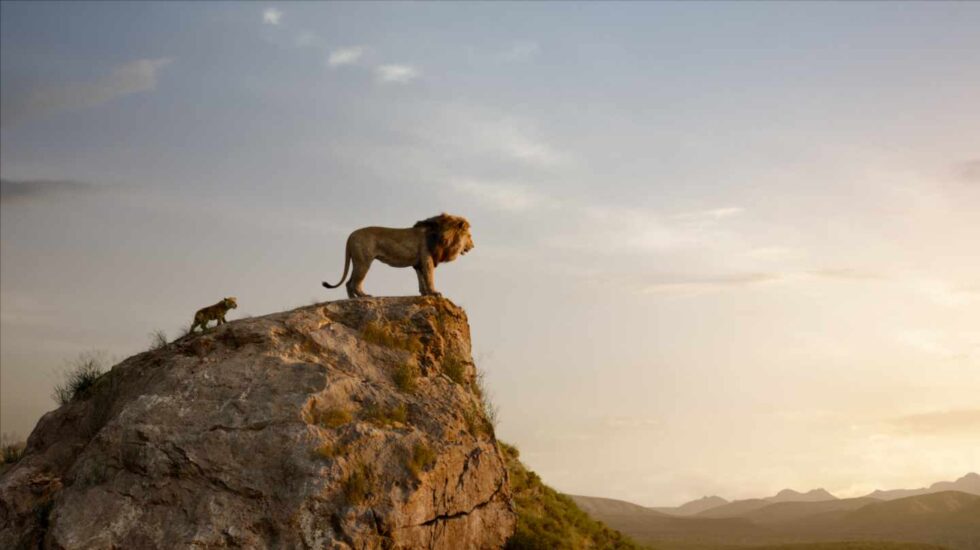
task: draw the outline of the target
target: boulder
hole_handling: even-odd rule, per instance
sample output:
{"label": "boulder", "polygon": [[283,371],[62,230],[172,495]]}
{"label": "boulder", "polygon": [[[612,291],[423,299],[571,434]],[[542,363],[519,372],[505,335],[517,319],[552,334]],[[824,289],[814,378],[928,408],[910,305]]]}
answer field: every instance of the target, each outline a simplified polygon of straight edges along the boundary
{"label": "boulder", "polygon": [[178,548],[201,547],[296,548],[501,548],[516,526],[506,467],[484,408],[471,355],[469,327],[464,311],[442,297],[347,299],[265,316],[234,321],[123,360],[69,403],[45,415],[29,437],[24,457],[0,476],[0,548]]}

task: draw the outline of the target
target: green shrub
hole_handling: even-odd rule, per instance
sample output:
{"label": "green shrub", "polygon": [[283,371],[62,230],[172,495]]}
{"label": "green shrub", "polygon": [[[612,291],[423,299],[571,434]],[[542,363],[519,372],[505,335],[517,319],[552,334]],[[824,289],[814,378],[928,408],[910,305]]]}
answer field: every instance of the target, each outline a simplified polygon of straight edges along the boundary
{"label": "green shrub", "polygon": [[417,478],[421,472],[427,470],[435,464],[437,458],[435,452],[427,445],[423,441],[415,444],[413,448],[407,464],[409,471]]}
{"label": "green shrub", "polygon": [[105,372],[105,355],[101,352],[87,352],[79,355],[75,360],[70,362],[67,368],[63,373],[63,380],[54,387],[52,398],[60,405],[65,405],[77,398],[85,398],[88,391]]}
{"label": "green shrub", "polygon": [[355,467],[343,484],[343,489],[345,497],[348,503],[354,505],[362,503],[366,498],[370,492],[372,482],[374,474],[369,465],[361,464]]}

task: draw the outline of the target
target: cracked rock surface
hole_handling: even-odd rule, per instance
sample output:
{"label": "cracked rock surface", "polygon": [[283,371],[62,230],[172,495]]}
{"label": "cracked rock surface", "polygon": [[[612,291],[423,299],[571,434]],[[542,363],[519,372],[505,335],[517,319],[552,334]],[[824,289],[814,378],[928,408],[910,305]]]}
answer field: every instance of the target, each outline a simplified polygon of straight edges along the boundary
{"label": "cracked rock surface", "polygon": [[515,525],[505,465],[481,405],[470,349],[469,327],[464,311],[441,297],[342,300],[230,323],[129,358],[101,377],[90,391],[44,416],[30,436],[24,457],[0,476],[0,548],[410,548],[501,548]]}

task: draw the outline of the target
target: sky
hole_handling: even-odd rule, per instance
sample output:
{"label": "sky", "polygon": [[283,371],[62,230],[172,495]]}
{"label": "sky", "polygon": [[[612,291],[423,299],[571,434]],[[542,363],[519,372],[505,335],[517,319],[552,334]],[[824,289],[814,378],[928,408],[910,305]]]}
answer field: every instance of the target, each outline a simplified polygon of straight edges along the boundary
{"label": "sky", "polygon": [[[198,308],[232,294],[239,302],[230,320],[346,297],[319,284],[340,278],[345,235],[365,225],[405,226],[445,210],[472,222],[475,251],[436,270],[436,287],[469,313],[475,357],[499,411],[498,437],[519,446],[524,462],[560,491],[666,506],[707,495],[741,498],[822,487],[843,498],[882,489],[919,487],[980,470],[980,32],[980,3],[665,3],[1,3],[0,8],[0,177],[0,429],[22,439],[54,404],[49,394],[67,360],[97,349],[120,359],[148,348],[154,329],[176,337]],[[364,285],[374,295],[410,295],[418,291],[414,272],[376,265]]]}

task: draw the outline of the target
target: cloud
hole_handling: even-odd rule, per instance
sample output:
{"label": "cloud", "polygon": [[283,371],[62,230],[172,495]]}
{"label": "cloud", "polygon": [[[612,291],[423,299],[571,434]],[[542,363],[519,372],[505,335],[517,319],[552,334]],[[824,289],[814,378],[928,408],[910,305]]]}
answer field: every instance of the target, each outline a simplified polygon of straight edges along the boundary
{"label": "cloud", "polygon": [[322,42],[320,38],[316,33],[309,31],[303,31],[295,36],[294,41],[295,46],[299,48],[309,48],[319,46]]}
{"label": "cloud", "polygon": [[744,212],[743,208],[735,206],[729,206],[705,210],[682,213],[674,216],[676,219],[700,221],[709,220],[718,220],[738,215]]}
{"label": "cloud", "polygon": [[975,289],[962,285],[956,285],[939,279],[914,279],[907,282],[909,287],[935,304],[947,307],[953,307],[964,306],[980,299],[980,295]]}
{"label": "cloud", "polygon": [[648,284],[642,292],[649,294],[687,294],[708,292],[766,284],[783,280],[784,276],[777,273],[747,273],[739,274],[724,275],[702,278],[681,278]]}
{"label": "cloud", "polygon": [[980,184],[980,159],[976,159],[964,162],[957,166],[957,172],[960,179],[965,182],[975,184]]}
{"label": "cloud", "polygon": [[506,62],[516,62],[525,61],[537,55],[540,51],[540,47],[536,42],[530,41],[516,41],[511,44],[509,48],[495,56],[498,60]]}
{"label": "cloud", "polygon": [[20,180],[0,179],[0,202],[6,204],[21,203],[33,200],[57,196],[89,192],[95,190],[96,186],[89,183],[66,180]]}
{"label": "cloud", "polygon": [[878,273],[849,268],[827,268],[823,269],[811,270],[806,272],[808,275],[819,278],[846,281],[863,281],[886,280],[885,276]]}
{"label": "cloud", "polygon": [[379,82],[386,83],[407,83],[419,77],[421,73],[418,69],[408,65],[390,64],[385,65],[381,65],[375,68],[376,77]]}
{"label": "cloud", "polygon": [[486,183],[469,180],[460,180],[452,184],[456,190],[474,197],[480,201],[494,208],[505,211],[518,212],[539,208],[553,203],[550,198],[527,188],[523,186],[504,183]]}
{"label": "cloud", "polygon": [[171,63],[172,59],[164,58],[156,59],[140,59],[116,67],[107,75],[93,82],[78,82],[38,88],[19,98],[14,98],[9,105],[5,103],[2,118],[5,126],[29,119],[62,111],[77,110],[96,106],[122,96],[154,90],[156,88],[159,70]]}
{"label": "cloud", "polygon": [[349,65],[357,63],[363,54],[363,48],[359,46],[351,47],[334,50],[330,52],[327,62],[329,66],[334,67],[345,65]]}
{"label": "cloud", "polygon": [[263,11],[262,17],[263,19],[263,23],[273,25],[279,25],[281,21],[282,15],[283,15],[281,11],[273,7],[270,7]]}
{"label": "cloud", "polygon": [[962,409],[958,410],[936,411],[904,416],[889,420],[886,422],[902,433],[923,435],[960,434],[975,434],[980,433],[980,409]]}
{"label": "cloud", "polygon": [[761,261],[783,261],[797,258],[805,256],[805,252],[799,249],[795,248],[780,246],[763,246],[752,248],[746,252],[746,256],[751,259]]}

